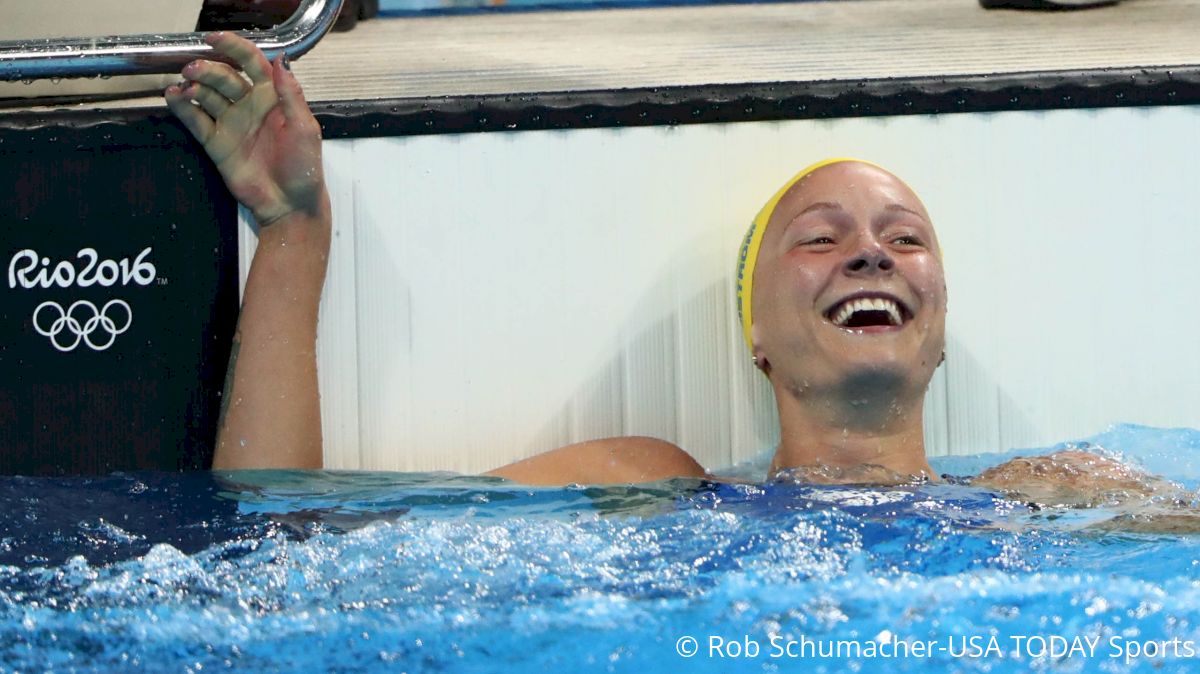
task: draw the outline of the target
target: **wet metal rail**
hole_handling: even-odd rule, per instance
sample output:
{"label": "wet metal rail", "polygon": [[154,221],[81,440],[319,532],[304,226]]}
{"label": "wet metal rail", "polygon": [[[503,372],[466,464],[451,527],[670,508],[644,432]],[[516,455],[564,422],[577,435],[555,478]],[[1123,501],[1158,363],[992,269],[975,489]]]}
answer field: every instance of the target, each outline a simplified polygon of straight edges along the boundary
{"label": "wet metal rail", "polygon": [[[198,58],[213,58],[212,48],[204,42],[202,33],[42,39],[0,42],[0,81],[27,81],[39,79],[169,73],[178,71],[189,62]],[[286,22],[272,29],[243,33],[272,58],[282,52],[294,59],[311,50],[336,20],[343,0],[304,0],[295,14]]]}

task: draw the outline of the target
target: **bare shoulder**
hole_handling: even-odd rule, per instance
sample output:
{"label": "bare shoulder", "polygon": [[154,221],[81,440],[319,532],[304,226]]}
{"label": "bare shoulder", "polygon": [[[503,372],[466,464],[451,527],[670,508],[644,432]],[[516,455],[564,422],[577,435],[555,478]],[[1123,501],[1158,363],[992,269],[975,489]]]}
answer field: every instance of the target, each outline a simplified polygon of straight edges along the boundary
{"label": "bare shoulder", "polygon": [[1142,500],[1174,490],[1174,485],[1159,477],[1150,474],[1128,464],[1090,452],[1075,450],[1068,450],[1042,456],[1016,458],[985,471],[970,481],[973,485],[996,490],[1040,504],[1088,507]]}
{"label": "bare shoulder", "polygon": [[557,449],[490,471],[487,475],[502,477],[526,484],[541,485],[591,484],[624,484],[650,482],[677,477],[705,477],[707,473],[694,458],[675,444],[654,438],[636,436],[612,438],[578,443]]}

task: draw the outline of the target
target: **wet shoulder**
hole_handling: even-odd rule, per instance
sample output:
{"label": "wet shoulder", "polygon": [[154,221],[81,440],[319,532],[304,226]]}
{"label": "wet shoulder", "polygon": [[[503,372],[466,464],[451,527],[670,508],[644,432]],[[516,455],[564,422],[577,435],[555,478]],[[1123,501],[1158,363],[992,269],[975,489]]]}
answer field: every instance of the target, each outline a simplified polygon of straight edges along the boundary
{"label": "wet shoulder", "polygon": [[596,484],[628,484],[652,482],[679,477],[704,477],[707,473],[692,456],[674,443],[650,437],[628,436],[582,442],[557,449],[490,471],[489,475],[504,477],[521,483],[539,485]]}

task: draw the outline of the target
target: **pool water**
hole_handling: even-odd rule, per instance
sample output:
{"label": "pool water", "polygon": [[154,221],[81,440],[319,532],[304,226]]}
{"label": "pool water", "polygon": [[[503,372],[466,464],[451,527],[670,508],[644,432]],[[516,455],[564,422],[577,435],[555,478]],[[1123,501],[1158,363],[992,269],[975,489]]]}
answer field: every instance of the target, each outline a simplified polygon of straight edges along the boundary
{"label": "pool water", "polygon": [[[138,473],[87,479],[0,478],[0,672],[488,672],[995,671],[1194,671],[1200,651],[1200,537],[1081,531],[1110,512],[1034,510],[980,489],[948,484],[870,489],[779,484],[726,485],[690,480],[620,488],[532,489],[490,479],[438,474],[351,473],[271,471],[229,475]],[[1200,483],[1200,431],[1120,426],[1089,440],[1193,489]],[[937,469],[966,475],[1005,458],[995,455],[937,459]]]}

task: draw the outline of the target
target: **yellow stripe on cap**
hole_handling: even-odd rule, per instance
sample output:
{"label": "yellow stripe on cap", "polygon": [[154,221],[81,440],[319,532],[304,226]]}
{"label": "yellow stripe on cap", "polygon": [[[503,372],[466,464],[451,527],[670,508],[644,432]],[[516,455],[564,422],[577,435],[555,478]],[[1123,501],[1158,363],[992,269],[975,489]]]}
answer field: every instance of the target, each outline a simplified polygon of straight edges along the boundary
{"label": "yellow stripe on cap", "polygon": [[747,347],[753,350],[751,335],[753,277],[759,251],[767,226],[774,211],[783,197],[795,184],[818,169],[834,164],[845,162],[856,162],[883,169],[874,163],[852,158],[841,157],[822,160],[803,169],[780,188],[762,208],[752,222],[744,238],[739,251],[736,270],[737,306],[738,314]]}

